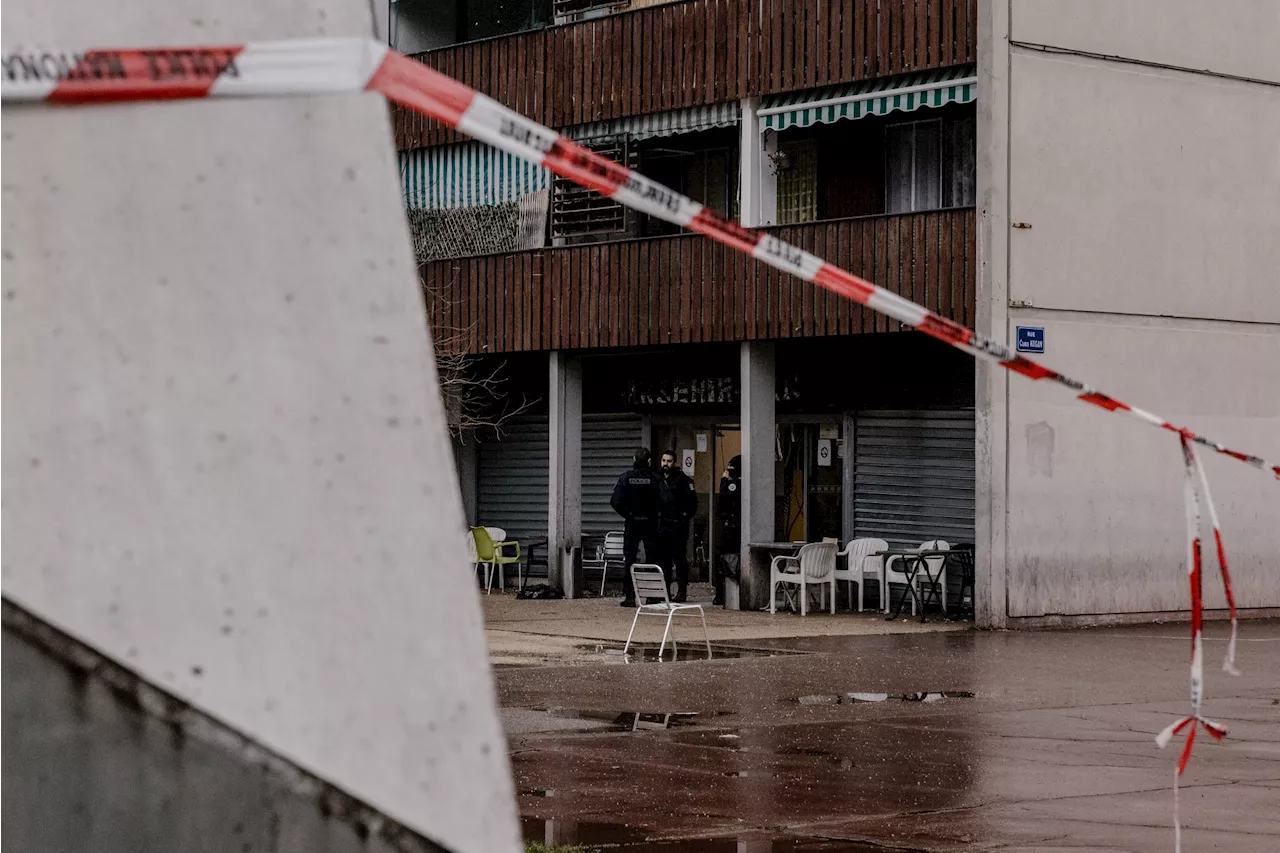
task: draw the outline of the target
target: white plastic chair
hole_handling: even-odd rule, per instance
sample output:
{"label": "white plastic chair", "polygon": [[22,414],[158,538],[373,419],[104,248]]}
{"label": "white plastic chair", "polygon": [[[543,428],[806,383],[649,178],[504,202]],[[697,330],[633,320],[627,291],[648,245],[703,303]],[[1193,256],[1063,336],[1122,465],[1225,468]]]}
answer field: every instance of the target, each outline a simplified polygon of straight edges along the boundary
{"label": "white plastic chair", "polygon": [[774,557],[771,563],[770,613],[776,613],[776,595],[779,584],[799,586],[801,616],[807,615],[808,588],[816,586],[821,591],[830,586],[830,612],[834,615],[836,589],[835,580],[837,544],[833,542],[805,544],[796,556],[779,555]]}
{"label": "white plastic chair", "polygon": [[[858,613],[864,610],[864,588],[866,578],[871,577],[880,583],[880,601],[882,605],[887,599],[884,564],[884,557],[874,556],[878,552],[887,550],[889,546],[884,539],[862,538],[850,541],[845,549],[836,556],[844,559],[846,568],[842,570],[838,565],[835,574],[836,581],[847,581],[858,586]],[[849,606],[852,610],[852,585],[849,589]]]}
{"label": "white plastic chair", "polygon": [[[676,660],[678,652],[672,625],[673,617],[679,613],[696,611],[701,618],[708,659],[713,657],[703,609],[700,604],[672,603],[669,599],[669,592],[665,575],[660,565],[636,563],[631,566],[630,573],[636,594],[637,610],[623,651],[624,657],[627,653],[640,615],[665,616],[667,621],[658,655],[660,662],[669,636],[673,650],[672,661]],[[650,599],[660,599],[654,603],[644,603]]]}
{"label": "white plastic chair", "polygon": [[[947,589],[945,571],[945,557],[928,557],[925,561],[939,588],[939,596],[942,612],[946,613],[946,595]],[[903,557],[891,555],[886,562],[884,569],[884,586],[886,590],[890,581],[907,585],[907,577],[904,569],[894,567],[903,563]],[[920,595],[921,584],[926,580],[923,571],[917,571],[912,581],[912,585],[916,591],[916,595],[906,594],[911,595],[911,611],[913,616],[917,615],[917,599]],[[943,540],[929,540],[912,550],[918,551],[941,550],[950,550],[948,543]],[[889,612],[889,602],[887,594],[883,599],[884,612]]]}

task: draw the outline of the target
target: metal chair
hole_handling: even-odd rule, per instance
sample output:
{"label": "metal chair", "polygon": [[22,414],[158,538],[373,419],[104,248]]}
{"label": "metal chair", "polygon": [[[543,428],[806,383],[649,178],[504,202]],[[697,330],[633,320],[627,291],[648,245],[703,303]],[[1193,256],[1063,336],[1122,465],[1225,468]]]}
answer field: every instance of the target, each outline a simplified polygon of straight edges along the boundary
{"label": "metal chair", "polygon": [[[871,538],[852,539],[836,557],[845,559],[846,569],[840,570],[838,563],[835,575],[836,581],[847,581],[852,584],[856,583],[858,588],[858,613],[864,610],[864,593],[865,579],[870,576],[880,582],[880,602],[882,607],[887,598],[883,557],[874,556],[878,552],[887,550],[889,546],[886,540]],[[852,585],[849,589],[849,606],[852,610]]]}
{"label": "metal chair", "polygon": [[608,570],[611,565],[616,565],[625,572],[624,558],[625,548],[625,537],[622,531],[610,531],[605,534],[604,541],[598,552],[598,558],[602,571],[600,591],[599,596],[603,597],[605,593]]}
{"label": "metal chair", "polygon": [[[942,612],[946,613],[946,558],[940,556],[924,558],[929,570],[935,575],[934,580],[939,588],[939,596]],[[891,581],[908,585],[908,578],[905,570],[893,568],[905,559],[895,555],[889,557],[885,564],[884,585],[886,589]],[[920,593],[923,571],[917,571],[909,583],[917,592],[907,591],[906,595],[911,595],[912,615],[917,615],[917,599]],[[922,543],[915,551],[950,550],[948,543],[943,540],[931,540]],[[883,602],[884,612],[890,611],[887,594]]]}
{"label": "metal chair", "polygon": [[[672,662],[676,660],[678,651],[672,625],[673,617],[679,613],[696,611],[701,619],[708,660],[713,657],[703,609],[700,604],[672,603],[669,599],[669,591],[663,568],[657,565],[636,563],[631,566],[630,573],[636,593],[637,609],[623,652],[624,657],[628,652],[636,626],[641,615],[666,616],[666,625],[658,654],[660,662],[669,636],[673,650]],[[654,603],[644,603],[652,599],[659,599]]]}
{"label": "metal chair", "polygon": [[801,616],[807,615],[808,587],[818,587],[820,591],[830,586],[830,612],[834,615],[836,590],[835,577],[837,544],[833,542],[822,542],[805,544],[796,556],[779,555],[774,557],[771,563],[771,574],[770,613],[776,613],[776,594],[779,585],[794,585],[799,587]]}

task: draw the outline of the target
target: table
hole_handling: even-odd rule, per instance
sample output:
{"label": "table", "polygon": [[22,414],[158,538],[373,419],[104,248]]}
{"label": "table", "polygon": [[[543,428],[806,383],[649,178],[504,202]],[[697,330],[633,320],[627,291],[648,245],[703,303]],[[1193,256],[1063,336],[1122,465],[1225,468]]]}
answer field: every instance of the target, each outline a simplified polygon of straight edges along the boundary
{"label": "table", "polygon": [[[908,592],[918,603],[920,610],[920,620],[923,624],[926,620],[926,607],[930,601],[941,603],[939,596],[947,594],[939,586],[937,580],[950,559],[956,556],[956,552],[944,550],[887,549],[874,555],[883,558],[887,577],[888,565],[890,557],[900,557],[902,563]],[[916,589],[914,579],[922,570],[928,582],[928,588],[922,599]],[[890,621],[895,620],[900,614],[906,599],[905,594],[899,601],[896,608],[886,619]],[[931,574],[929,564],[929,558],[942,558],[937,575]]]}

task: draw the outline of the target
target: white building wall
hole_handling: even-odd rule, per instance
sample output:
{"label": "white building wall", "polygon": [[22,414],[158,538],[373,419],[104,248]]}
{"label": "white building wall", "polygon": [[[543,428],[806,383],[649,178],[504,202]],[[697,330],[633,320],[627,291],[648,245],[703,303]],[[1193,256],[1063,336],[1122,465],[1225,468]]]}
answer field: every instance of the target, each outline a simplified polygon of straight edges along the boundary
{"label": "white building wall", "polygon": [[[283,757],[453,850],[486,853],[520,847],[514,793],[484,643],[480,611],[464,550],[464,524],[401,197],[386,103],[373,93],[342,96],[65,107],[4,107],[3,334],[4,596]],[[260,39],[370,35],[370,6],[358,0],[142,4],[13,0],[4,5],[5,43],[65,47],[224,44]]]}
{"label": "white building wall", "polygon": [[[1280,458],[1280,243],[1280,53],[1280,7],[1269,0],[1053,3],[1046,0],[1012,0],[983,39],[985,95],[1003,102],[982,112],[984,223],[980,299],[1008,301],[986,308],[993,333],[1012,342],[1017,324],[1046,329],[1045,362],[1106,391],[1241,449]],[[1005,441],[978,455],[980,504],[996,510],[980,537],[992,552],[989,590],[1008,585],[1003,601],[990,601],[990,622],[998,624],[1006,617],[1154,613],[1187,607],[1177,438],[1082,405],[1054,388],[1013,377],[1003,387],[989,371],[979,372],[980,423]],[[1280,486],[1272,478],[1228,459],[1206,459],[1242,606],[1280,607]],[[1221,607],[1221,595],[1210,582],[1208,603]]]}

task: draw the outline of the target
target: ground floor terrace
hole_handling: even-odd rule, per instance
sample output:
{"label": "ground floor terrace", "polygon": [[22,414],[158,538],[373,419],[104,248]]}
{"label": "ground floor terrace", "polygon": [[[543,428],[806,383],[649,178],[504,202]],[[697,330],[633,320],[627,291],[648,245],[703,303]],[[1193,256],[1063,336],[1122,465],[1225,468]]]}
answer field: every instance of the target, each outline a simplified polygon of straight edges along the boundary
{"label": "ground floor terrace", "polygon": [[[608,501],[618,475],[629,467],[636,446],[672,452],[693,481],[699,502],[686,549],[694,581],[707,581],[726,553],[738,553],[744,576],[727,594],[730,609],[759,610],[767,605],[770,552],[753,545],[834,540],[841,548],[854,539],[875,538],[896,549],[936,540],[972,547],[974,539],[974,365],[966,356],[915,333],[896,333],[790,341],[684,345],[657,348],[521,354],[500,359],[503,407],[518,414],[462,437],[455,447],[464,502],[470,523],[497,528],[522,545],[522,565],[508,570],[511,585],[526,571],[574,596],[601,592],[601,577],[591,559],[607,533],[623,528]],[[740,541],[726,543],[719,486],[731,459],[741,460]],[[954,571],[948,578],[947,601],[954,610],[972,607],[973,592]],[[865,589],[864,606],[880,609],[886,602],[874,577]],[[604,584],[605,595],[621,592],[620,567]],[[905,595],[902,585],[891,585],[889,597]],[[845,607],[850,590],[842,588],[839,601]]]}

